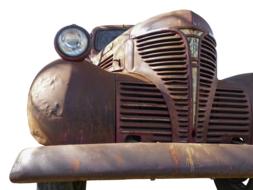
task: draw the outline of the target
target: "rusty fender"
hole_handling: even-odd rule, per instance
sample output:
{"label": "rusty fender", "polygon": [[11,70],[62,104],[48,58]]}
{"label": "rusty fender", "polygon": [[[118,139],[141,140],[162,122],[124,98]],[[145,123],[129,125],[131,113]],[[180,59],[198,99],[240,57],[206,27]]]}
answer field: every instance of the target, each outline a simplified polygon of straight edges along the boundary
{"label": "rusty fender", "polygon": [[166,178],[253,178],[253,161],[252,157],[253,145],[212,144],[194,144],[172,143],[122,143],[120,144],[102,144],[80,145],[68,145],[46,146],[35,148],[26,149],[21,152],[16,161],[12,169],[10,176],[11,181],[20,183],[25,182],[42,182],[65,181],[92,180],[123,179],[143,179]]}

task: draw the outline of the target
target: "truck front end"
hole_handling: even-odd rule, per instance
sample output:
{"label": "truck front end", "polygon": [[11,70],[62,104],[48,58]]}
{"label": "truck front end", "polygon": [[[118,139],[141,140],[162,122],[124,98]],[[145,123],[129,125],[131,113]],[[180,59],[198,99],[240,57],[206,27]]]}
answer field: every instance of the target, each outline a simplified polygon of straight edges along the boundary
{"label": "truck front end", "polygon": [[62,58],[48,65],[40,71],[33,82],[29,93],[28,104],[28,118],[31,132],[38,142],[47,146],[24,150],[19,156],[12,170],[10,177],[13,182],[38,182],[38,188],[50,189],[66,187],[70,185],[76,190],[85,188],[85,183],[80,181],[104,179],[207,178],[214,178],[218,190],[231,189],[252,189],[253,183],[250,179],[247,185],[242,182],[246,179],[253,177],[253,161],[250,157],[253,149],[252,144],[252,85],[249,81],[253,79],[253,74],[241,75],[222,80],[217,80],[217,66],[216,43],[209,25],[204,19],[191,11],[181,10],[156,16],[132,27],[116,27],[97,29],[92,34],[91,38],[83,28],[73,25],[64,28],[57,33],[55,40],[55,48]]}

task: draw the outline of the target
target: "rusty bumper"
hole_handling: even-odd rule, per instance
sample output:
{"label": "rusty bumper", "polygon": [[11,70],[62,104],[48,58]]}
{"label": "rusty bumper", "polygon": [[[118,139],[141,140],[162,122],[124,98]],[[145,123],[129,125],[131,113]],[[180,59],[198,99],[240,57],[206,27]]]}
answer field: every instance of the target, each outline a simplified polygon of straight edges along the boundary
{"label": "rusty bumper", "polygon": [[143,179],[166,178],[253,178],[253,145],[205,144],[162,143],[123,143],[121,144],[104,144],[82,145],[70,145],[48,146],[26,149],[21,152],[16,161],[10,174],[11,181],[20,183],[25,182],[45,182],[91,180],[120,179]]}

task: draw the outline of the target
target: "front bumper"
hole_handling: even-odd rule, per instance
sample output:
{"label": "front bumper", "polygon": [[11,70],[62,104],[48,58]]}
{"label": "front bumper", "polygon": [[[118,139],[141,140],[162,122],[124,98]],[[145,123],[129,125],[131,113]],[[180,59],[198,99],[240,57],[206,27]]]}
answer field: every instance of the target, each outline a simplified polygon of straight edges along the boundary
{"label": "front bumper", "polygon": [[42,182],[72,181],[87,180],[127,179],[144,179],[167,178],[253,178],[253,145],[213,144],[167,143],[121,143],[119,144],[102,144],[80,145],[68,145],[48,146],[26,149],[20,153],[14,165],[10,174],[10,181],[19,183]]}

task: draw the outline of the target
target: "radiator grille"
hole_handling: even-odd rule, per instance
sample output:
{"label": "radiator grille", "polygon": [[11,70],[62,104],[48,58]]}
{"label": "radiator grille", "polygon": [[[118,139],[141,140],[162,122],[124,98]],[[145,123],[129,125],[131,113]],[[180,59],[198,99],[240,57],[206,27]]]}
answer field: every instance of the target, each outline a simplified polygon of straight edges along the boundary
{"label": "radiator grille", "polygon": [[188,135],[188,124],[189,98],[188,65],[186,49],[185,44],[182,38],[178,33],[174,31],[167,30],[163,31],[154,32],[140,36],[136,38],[138,52],[141,57],[156,73],[164,83],[169,92],[170,95],[173,100],[179,119],[178,124],[179,122],[178,137],[183,141],[187,141]]}
{"label": "radiator grille", "polygon": [[199,92],[198,99],[199,97],[198,110],[198,116],[197,131],[196,138],[202,138],[204,135],[204,123],[207,118],[205,118],[205,114],[207,111],[207,106],[210,95],[212,88],[212,86],[215,80],[216,76],[216,48],[215,50],[216,45],[215,41],[210,35],[206,35],[202,38],[200,46],[199,68]]}
{"label": "radiator grille", "polygon": [[138,83],[122,82],[118,84],[118,89],[120,93],[118,105],[119,115],[118,127],[117,127],[120,132],[120,139],[124,139],[129,135],[135,135],[137,134],[141,137],[142,141],[150,141],[157,142],[155,141],[164,142],[171,142],[172,137],[171,124],[169,115],[167,107],[165,102],[160,92],[154,85],[150,84]]}
{"label": "radiator grille", "polygon": [[247,100],[245,95],[243,91],[239,90],[223,89],[217,89],[216,91],[212,109],[211,112],[207,137],[207,142],[214,143],[220,143],[224,142],[224,138],[230,139],[234,137],[242,137],[247,139],[250,133],[250,112]]}

